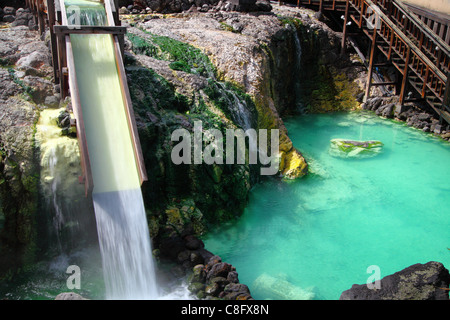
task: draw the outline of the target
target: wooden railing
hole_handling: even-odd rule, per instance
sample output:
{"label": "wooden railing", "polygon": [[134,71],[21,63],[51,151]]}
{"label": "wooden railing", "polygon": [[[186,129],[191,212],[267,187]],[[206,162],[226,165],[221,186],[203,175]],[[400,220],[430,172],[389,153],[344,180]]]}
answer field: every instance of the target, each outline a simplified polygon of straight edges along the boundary
{"label": "wooden railing", "polygon": [[[426,100],[433,109],[448,122],[450,122],[450,110],[447,110],[447,106],[443,105],[444,95],[447,79],[446,71],[448,67],[442,70],[438,67],[446,66],[441,63],[438,64],[429,57],[430,52],[424,52],[424,47],[417,43],[407,27],[404,32],[391,17],[385,14],[380,7],[376,5],[370,0],[349,0],[353,8],[353,12],[351,17],[365,32],[372,40],[372,48],[378,47],[393,64],[403,76],[400,93],[400,103],[404,104],[406,86],[408,82],[415,88],[422,98]],[[415,25],[416,21],[413,18],[403,25],[414,25],[414,28],[421,31],[420,39],[430,36],[429,32],[420,25]],[[429,41],[436,41],[435,44],[441,48],[440,52],[447,56],[439,61],[448,61],[449,56],[444,45],[435,40],[432,36]],[[385,4],[394,1],[385,0],[380,2]],[[366,98],[370,87],[370,82],[366,92]],[[369,29],[373,29],[372,36]],[[433,52],[438,54],[438,49]]]}
{"label": "wooden railing", "polygon": [[345,0],[297,0],[297,6],[303,5],[316,6],[318,7],[319,11],[325,10],[340,11],[344,11],[346,2]]}
{"label": "wooden railing", "polygon": [[419,93],[420,97],[426,101],[440,116],[450,123],[450,110],[446,101],[448,93],[448,81],[447,76],[450,71],[450,47],[438,34],[427,25],[405,5],[395,0],[297,0],[297,6],[312,6],[321,11],[330,10],[334,11],[345,10],[345,16],[343,26],[343,35],[342,48],[345,48],[347,28],[347,22],[351,19],[372,41],[371,53],[369,60],[369,78],[365,97],[368,97],[371,86],[380,83],[372,83],[372,68],[374,63],[375,49],[379,49],[386,57],[399,71],[402,76],[399,98],[402,105],[405,101],[405,94],[408,83]]}
{"label": "wooden railing", "polygon": [[447,14],[445,14],[422,8],[409,3],[404,3],[405,6],[412,12],[417,15],[420,20],[436,34],[447,44],[450,45],[450,20]]}
{"label": "wooden railing", "polygon": [[379,5],[384,13],[405,33],[432,62],[445,74],[450,71],[450,46],[439,36],[438,32],[444,30],[435,29],[433,30],[426,24],[404,4],[400,2],[389,0],[379,0],[373,2]]}

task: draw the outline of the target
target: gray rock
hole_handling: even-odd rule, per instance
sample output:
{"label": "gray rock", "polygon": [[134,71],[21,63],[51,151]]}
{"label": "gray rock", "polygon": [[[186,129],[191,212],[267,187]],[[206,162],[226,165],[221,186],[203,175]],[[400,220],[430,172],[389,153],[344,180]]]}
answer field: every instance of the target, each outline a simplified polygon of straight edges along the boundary
{"label": "gray rock", "polygon": [[434,128],[433,132],[436,134],[441,134],[443,130],[443,129],[442,125],[438,124],[434,126]]}
{"label": "gray rock", "polygon": [[375,285],[372,290],[365,284],[361,285],[355,284],[349,289],[343,292],[340,297],[340,300],[448,300],[449,296],[448,291],[444,288],[448,288],[450,283],[450,275],[448,270],[444,267],[442,263],[432,261],[425,264],[415,264],[403,270],[387,276],[380,280],[380,285],[378,290]]}
{"label": "gray rock", "polygon": [[25,11],[21,11],[21,12],[18,11],[14,22],[13,22],[11,26],[28,26],[30,25],[30,21],[34,21],[34,17],[33,14]]}
{"label": "gray rock", "polygon": [[383,110],[381,114],[383,116],[389,118],[393,118],[393,113],[395,105],[396,104],[391,103],[391,104],[386,105]]}
{"label": "gray rock", "polygon": [[220,287],[218,283],[212,283],[208,285],[207,285],[205,289],[205,293],[208,295],[217,296],[220,291]]}
{"label": "gray rock", "polygon": [[59,106],[59,102],[60,102],[59,98],[56,96],[48,96],[46,97],[45,98],[44,103],[47,107],[48,106],[52,108],[55,108]]}
{"label": "gray rock", "polygon": [[231,271],[231,265],[227,263],[223,262],[220,262],[212,266],[212,268],[208,272],[206,280],[208,281],[213,278],[218,277],[227,277],[229,271]]}
{"label": "gray rock", "polygon": [[239,283],[230,283],[225,286],[223,293],[223,298],[227,300],[244,299],[252,299],[250,293],[250,291],[247,285]]}
{"label": "gray rock", "polygon": [[6,15],[3,17],[3,21],[6,22],[14,22],[15,20],[15,16],[11,15]]}
{"label": "gray rock", "polygon": [[431,116],[432,118],[431,114],[425,113],[424,112],[419,114],[418,113],[417,117],[419,120],[424,121],[431,121]]}
{"label": "gray rock", "polygon": [[40,103],[44,103],[46,98],[46,97],[54,95],[53,94],[53,83],[50,81],[39,77],[33,76],[27,76],[23,79],[23,83],[27,86],[32,88],[32,90],[31,95],[34,102],[38,104]]}
{"label": "gray rock", "polygon": [[45,64],[49,64],[49,59],[48,54],[40,51],[35,51],[30,53],[30,54],[20,58],[17,62],[17,66],[20,67],[25,67],[38,68],[41,66]]}
{"label": "gray rock", "polygon": [[128,9],[125,7],[121,7],[119,10],[119,14],[128,14],[130,13]]}
{"label": "gray rock", "polygon": [[3,8],[3,11],[5,15],[15,15],[16,11],[16,9],[12,7],[7,6]]}
{"label": "gray rock", "polygon": [[73,292],[63,292],[65,293],[58,294],[55,298],[55,300],[88,300],[80,295]]}
{"label": "gray rock", "polygon": [[23,91],[21,87],[15,82],[14,82],[11,74],[6,69],[0,68],[0,100],[6,100],[8,97],[16,95],[22,92]]}

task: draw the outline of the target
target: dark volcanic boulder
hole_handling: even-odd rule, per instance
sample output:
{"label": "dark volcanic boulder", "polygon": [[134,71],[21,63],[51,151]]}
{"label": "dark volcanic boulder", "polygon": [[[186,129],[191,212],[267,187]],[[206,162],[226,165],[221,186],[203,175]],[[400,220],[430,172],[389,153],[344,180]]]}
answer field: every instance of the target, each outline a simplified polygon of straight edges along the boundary
{"label": "dark volcanic boulder", "polygon": [[403,270],[387,276],[380,280],[380,289],[375,288],[371,289],[365,284],[361,285],[354,284],[352,288],[345,291],[340,295],[340,300],[449,300],[448,290],[450,282],[450,275],[448,270],[444,267],[442,263],[432,261],[425,264],[415,264]]}

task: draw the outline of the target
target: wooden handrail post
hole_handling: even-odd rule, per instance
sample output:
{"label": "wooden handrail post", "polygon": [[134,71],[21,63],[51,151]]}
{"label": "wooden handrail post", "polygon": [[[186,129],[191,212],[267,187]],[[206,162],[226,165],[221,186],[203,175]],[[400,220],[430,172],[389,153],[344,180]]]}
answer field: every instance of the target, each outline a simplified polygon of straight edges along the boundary
{"label": "wooden handrail post", "polygon": [[392,56],[392,50],[394,42],[394,30],[390,29],[389,29],[391,33],[390,42],[389,46],[388,55],[387,59],[390,61]]}
{"label": "wooden handrail post", "polygon": [[370,95],[370,91],[372,83],[373,67],[374,62],[375,58],[376,44],[377,34],[377,30],[376,25],[373,30],[372,40],[370,57],[369,60],[368,74],[366,88],[364,99],[364,102],[366,102]]}
{"label": "wooden handrail post", "polygon": [[447,75],[447,79],[446,83],[445,88],[443,99],[443,105],[449,107],[450,105],[450,72],[448,72]]}
{"label": "wooden handrail post", "polygon": [[364,13],[364,2],[365,4],[364,0],[361,1],[360,17],[358,25],[360,29],[362,26],[363,19]]}
{"label": "wooden handrail post", "polygon": [[54,79],[55,83],[59,82],[59,73],[58,75],[59,66],[57,46],[57,41],[56,36],[54,32],[53,27],[55,24],[56,19],[55,18],[55,7],[54,0],[47,0],[47,10],[48,20],[50,35],[51,48],[53,67],[54,75]]}
{"label": "wooden handrail post", "polygon": [[425,98],[427,82],[428,82],[429,73],[430,69],[428,65],[426,68],[426,69],[424,81],[422,89],[421,96],[423,98]]}
{"label": "wooden handrail post", "polygon": [[341,54],[345,54],[346,43],[347,37],[347,27],[349,11],[349,4],[350,0],[347,0],[346,3],[345,13],[344,18],[343,29],[343,33],[341,45]]}
{"label": "wooden handrail post", "polygon": [[408,44],[407,49],[406,57],[405,61],[405,65],[403,73],[402,82],[399,99],[400,105],[404,105],[406,87],[407,85],[408,72],[410,56],[411,50],[411,48]]}

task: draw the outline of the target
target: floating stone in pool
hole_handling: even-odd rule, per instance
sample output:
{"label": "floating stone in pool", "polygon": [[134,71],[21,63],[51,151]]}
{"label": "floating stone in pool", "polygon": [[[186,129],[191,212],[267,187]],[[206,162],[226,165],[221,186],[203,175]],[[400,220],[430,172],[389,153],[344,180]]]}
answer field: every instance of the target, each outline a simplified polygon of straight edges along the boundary
{"label": "floating stone in pool", "polygon": [[383,143],[380,141],[375,140],[365,141],[352,140],[342,139],[332,139],[330,145],[330,154],[334,156],[345,158],[363,158],[372,157],[378,154],[382,151]]}

